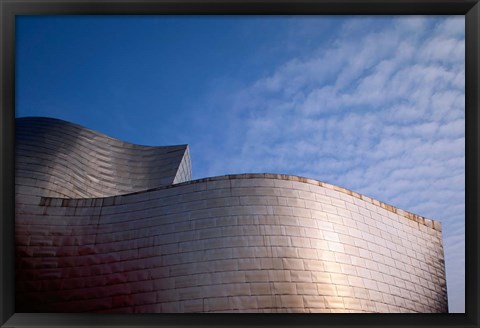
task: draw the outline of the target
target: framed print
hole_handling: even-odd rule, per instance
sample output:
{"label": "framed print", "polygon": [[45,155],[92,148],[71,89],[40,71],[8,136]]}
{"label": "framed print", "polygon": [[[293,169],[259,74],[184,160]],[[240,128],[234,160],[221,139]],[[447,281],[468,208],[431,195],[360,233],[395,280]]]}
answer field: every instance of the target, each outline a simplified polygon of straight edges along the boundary
{"label": "framed print", "polygon": [[2,1],[2,137],[1,141],[2,327],[32,326],[107,326],[284,325],[288,326],[425,325],[474,326],[478,320],[477,262],[478,108],[478,1],[408,2],[268,2],[247,1],[233,2],[165,1],[88,3],[83,1],[36,2]]}

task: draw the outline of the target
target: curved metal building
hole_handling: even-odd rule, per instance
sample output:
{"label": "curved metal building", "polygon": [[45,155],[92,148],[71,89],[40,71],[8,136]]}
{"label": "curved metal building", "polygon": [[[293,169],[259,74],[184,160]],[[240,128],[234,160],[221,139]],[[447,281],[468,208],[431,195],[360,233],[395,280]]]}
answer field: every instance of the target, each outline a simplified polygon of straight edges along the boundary
{"label": "curved metal building", "polygon": [[48,118],[17,118],[16,129],[16,312],[101,312],[118,313],[205,312],[448,312],[441,223],[396,208],[352,191],[315,180],[286,175],[266,174],[229,175],[191,181],[191,168],[188,146],[154,147],[131,145],[67,122]]}

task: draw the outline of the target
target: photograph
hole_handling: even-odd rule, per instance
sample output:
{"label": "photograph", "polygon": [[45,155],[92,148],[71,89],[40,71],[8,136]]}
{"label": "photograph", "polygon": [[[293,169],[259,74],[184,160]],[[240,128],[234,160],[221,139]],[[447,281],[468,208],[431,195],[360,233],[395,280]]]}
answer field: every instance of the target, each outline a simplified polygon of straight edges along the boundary
{"label": "photograph", "polygon": [[105,314],[218,313],[465,313],[465,113],[465,15],[25,15],[15,18],[15,313],[101,313]]}

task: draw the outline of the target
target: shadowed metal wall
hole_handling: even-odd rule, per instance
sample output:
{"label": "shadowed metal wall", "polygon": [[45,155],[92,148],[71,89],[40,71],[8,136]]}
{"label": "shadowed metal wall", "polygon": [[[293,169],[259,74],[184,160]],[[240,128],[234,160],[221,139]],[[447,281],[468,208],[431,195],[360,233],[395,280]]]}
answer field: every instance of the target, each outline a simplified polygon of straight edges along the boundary
{"label": "shadowed metal wall", "polygon": [[71,199],[43,197],[21,197],[16,200],[30,200],[29,204],[16,204],[17,270],[17,312],[164,312],[447,312],[447,300],[441,230],[440,223],[401,210],[348,190],[314,180],[285,175],[263,174],[243,174],[202,179],[129,194],[98,198]]}

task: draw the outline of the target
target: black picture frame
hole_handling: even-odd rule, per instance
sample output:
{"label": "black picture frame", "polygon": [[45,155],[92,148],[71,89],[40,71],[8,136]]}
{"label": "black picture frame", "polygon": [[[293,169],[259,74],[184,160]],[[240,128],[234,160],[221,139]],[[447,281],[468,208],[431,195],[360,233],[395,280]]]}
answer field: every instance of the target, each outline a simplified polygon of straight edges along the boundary
{"label": "black picture frame", "polygon": [[[362,326],[392,326],[479,327],[478,283],[479,271],[478,237],[480,233],[478,221],[479,143],[479,114],[480,95],[479,74],[480,30],[480,5],[477,0],[326,0],[229,0],[100,0],[96,1],[84,0],[0,0],[1,30],[1,80],[0,97],[1,101],[0,120],[0,234],[0,327],[119,327],[244,326],[255,327],[266,326],[339,327]],[[465,15],[466,29],[466,77],[466,182],[466,228],[466,303],[466,314],[305,314],[147,314],[123,315],[89,314],[45,314],[15,313],[14,265],[14,166],[15,72],[15,16],[20,15],[75,15],[140,14],[209,14],[216,15],[229,14],[280,15],[289,14],[308,15],[369,14],[402,15],[406,14],[437,15],[452,14]]]}

